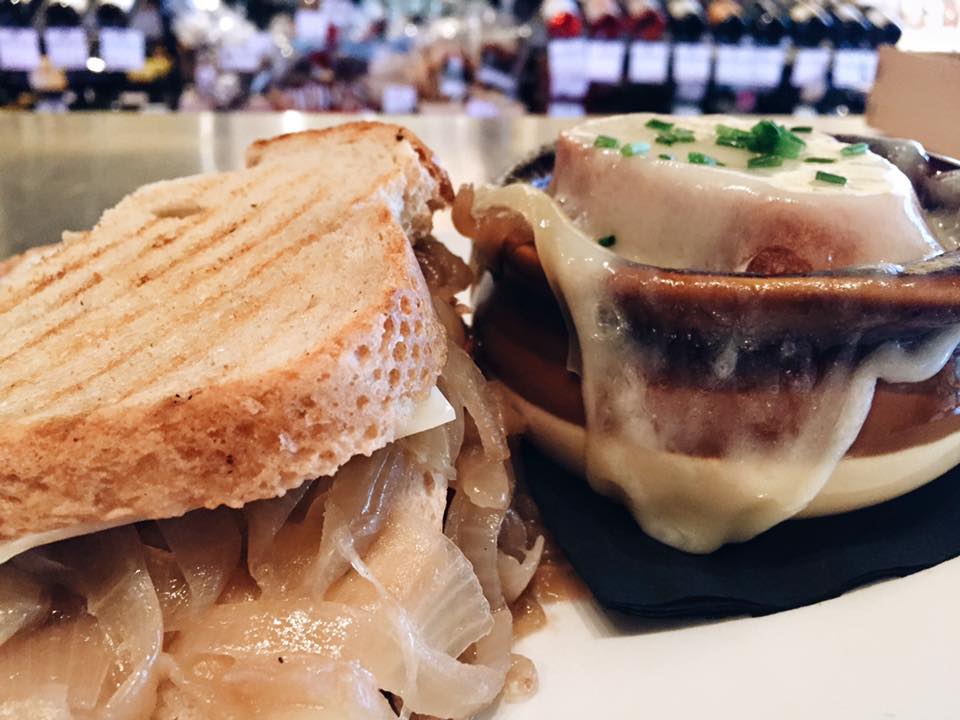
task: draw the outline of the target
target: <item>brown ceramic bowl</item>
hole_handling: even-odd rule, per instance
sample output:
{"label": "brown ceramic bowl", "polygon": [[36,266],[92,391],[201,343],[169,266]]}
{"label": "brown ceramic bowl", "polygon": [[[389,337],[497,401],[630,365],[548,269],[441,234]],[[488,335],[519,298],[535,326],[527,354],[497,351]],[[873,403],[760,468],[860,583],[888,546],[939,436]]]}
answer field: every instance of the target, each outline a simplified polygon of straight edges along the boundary
{"label": "brown ceramic bowl", "polygon": [[[746,437],[758,443],[774,443],[797,432],[811,413],[811,394],[821,389],[830,368],[861,363],[879,348],[893,344],[908,354],[913,347],[918,352],[960,322],[960,259],[955,252],[907,267],[864,268],[796,274],[759,273],[720,273],[667,269],[632,263],[623,264],[610,276],[608,292],[614,306],[627,319],[633,342],[659,361],[646,363],[646,413],[656,419],[669,416],[683,420],[664,424],[660,434],[666,452],[706,461],[726,457]],[[454,217],[460,231],[474,239],[490,276],[477,293],[474,326],[478,359],[502,384],[529,424],[531,438],[562,463],[583,473],[586,455],[585,415],[580,377],[567,370],[569,327],[541,266],[530,227],[502,213],[475,217],[469,213],[470,189],[463,190]],[[878,382],[863,426],[824,486],[799,515],[811,516],[840,512],[881,502],[921,486],[960,462],[960,353],[954,345],[948,361],[932,378],[918,382]],[[926,156],[916,145],[864,139],[908,173],[925,207],[943,206],[958,200],[943,189],[946,173],[960,172],[955,162]],[[510,172],[502,181],[547,187],[554,153],[548,147]],[[735,336],[737,342],[736,366],[719,383],[713,370]]]}

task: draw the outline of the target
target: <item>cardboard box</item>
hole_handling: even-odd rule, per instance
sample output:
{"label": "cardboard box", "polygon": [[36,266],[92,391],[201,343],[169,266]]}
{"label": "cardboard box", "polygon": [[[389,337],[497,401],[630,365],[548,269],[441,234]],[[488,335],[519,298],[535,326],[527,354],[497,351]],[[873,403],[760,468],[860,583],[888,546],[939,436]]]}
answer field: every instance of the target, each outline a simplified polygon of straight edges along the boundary
{"label": "cardboard box", "polygon": [[960,159],[960,53],[923,53],[903,52],[891,47],[881,47],[876,80],[868,101],[867,112],[867,123],[891,136],[910,138],[921,142],[932,152]]}

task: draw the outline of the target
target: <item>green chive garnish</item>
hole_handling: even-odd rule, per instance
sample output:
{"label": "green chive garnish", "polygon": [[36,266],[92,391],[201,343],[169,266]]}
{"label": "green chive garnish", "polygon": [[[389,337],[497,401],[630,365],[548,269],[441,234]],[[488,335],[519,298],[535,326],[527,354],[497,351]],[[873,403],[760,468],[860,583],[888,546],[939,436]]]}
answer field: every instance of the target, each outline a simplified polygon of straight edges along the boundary
{"label": "green chive garnish", "polygon": [[805,145],[805,141],[782,126],[770,120],[762,120],[751,128],[750,138],[746,142],[749,150],[764,155],[777,155],[788,158],[798,158]]}
{"label": "green chive garnish", "polygon": [[668,131],[673,128],[674,124],[653,118],[648,121],[645,125],[649,128],[660,131]]}
{"label": "green chive garnish", "polygon": [[594,142],[594,147],[608,149],[616,149],[620,144],[616,138],[604,135],[598,135]]}
{"label": "green chive garnish", "polygon": [[718,166],[718,161],[714,158],[701,152],[690,152],[688,155],[688,161],[693,164],[712,166]]}
{"label": "green chive garnish", "polygon": [[751,130],[750,149],[757,153],[768,154],[775,152],[781,135],[781,131],[780,126],[769,120],[760,120]]}
{"label": "green chive garnish", "polygon": [[644,156],[650,151],[650,144],[645,142],[634,142],[624,144],[621,149],[621,154],[625,157],[632,157],[638,155]]}
{"label": "green chive garnish", "polygon": [[695,141],[695,136],[692,130],[675,127],[669,130],[660,133],[655,137],[655,142],[662,144],[671,145],[675,143],[686,143]]}
{"label": "green chive garnish", "polygon": [[664,160],[671,161],[675,160],[675,156],[674,156],[670,154],[659,154],[658,157],[659,159]]}
{"label": "green chive garnish", "polygon": [[748,142],[742,139],[729,137],[718,137],[716,140],[716,144],[720,146],[725,146],[740,149],[746,149],[748,146]]}
{"label": "green chive garnish", "polygon": [[812,126],[795,126],[791,128],[790,127],[790,131],[796,133],[812,133],[813,131]]}
{"label": "green chive garnish", "polygon": [[776,154],[789,158],[796,159],[806,146],[806,142],[791,132],[781,128],[781,134],[775,149]]}
{"label": "green chive garnish", "polygon": [[715,127],[717,139],[715,144],[719,145],[743,149],[747,148],[752,140],[753,136],[750,132],[719,124]]}
{"label": "green chive garnish", "polygon": [[808,163],[823,164],[831,164],[836,162],[836,160],[831,158],[819,157],[809,157],[804,159],[804,162]]}
{"label": "green chive garnish", "polygon": [[815,178],[816,180],[837,185],[845,185],[847,182],[847,178],[843,176],[821,171],[817,171]]}
{"label": "green chive garnish", "polygon": [[867,143],[863,142],[860,143],[852,144],[845,147],[841,150],[841,155],[846,156],[853,156],[865,154],[868,149]]}
{"label": "green chive garnish", "polygon": [[597,240],[598,245],[607,248],[611,247],[616,243],[616,239],[614,235],[608,235]]}
{"label": "green chive garnish", "polygon": [[774,155],[763,155],[750,158],[746,166],[750,169],[778,167],[783,164],[783,160],[780,156]]}

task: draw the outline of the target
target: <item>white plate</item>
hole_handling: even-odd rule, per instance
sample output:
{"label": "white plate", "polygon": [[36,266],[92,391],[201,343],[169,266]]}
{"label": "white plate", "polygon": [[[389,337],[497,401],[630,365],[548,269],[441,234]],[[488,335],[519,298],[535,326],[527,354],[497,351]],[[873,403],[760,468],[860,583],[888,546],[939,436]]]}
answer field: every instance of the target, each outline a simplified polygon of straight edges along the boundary
{"label": "white plate", "polygon": [[761,618],[745,618],[683,626],[642,621],[604,612],[591,602],[547,604],[547,627],[523,639],[516,650],[533,659],[539,672],[540,691],[527,702],[499,705],[482,720],[648,719],[653,720],[944,720],[960,718],[960,694],[957,680],[960,661],[960,560],[954,560],[909,577],[880,583],[816,605]]}

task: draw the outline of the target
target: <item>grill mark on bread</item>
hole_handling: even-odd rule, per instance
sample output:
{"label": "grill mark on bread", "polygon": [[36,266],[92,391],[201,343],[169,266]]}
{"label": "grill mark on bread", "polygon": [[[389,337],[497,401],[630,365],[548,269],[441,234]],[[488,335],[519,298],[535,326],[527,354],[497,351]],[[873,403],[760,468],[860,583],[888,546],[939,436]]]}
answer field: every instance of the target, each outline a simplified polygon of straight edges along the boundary
{"label": "grill mark on bread", "polygon": [[[79,257],[75,260],[71,261],[52,275],[40,279],[31,285],[24,286],[17,295],[0,305],[0,316],[4,315],[18,305],[25,299],[36,295],[54,283],[64,280],[68,275],[77,269],[85,267],[108,251],[129,243],[129,232],[135,236],[144,234],[157,225],[168,219],[152,213],[149,218],[137,227],[119,234],[118,238],[91,250],[85,247],[82,242],[62,242],[54,246],[56,250],[45,258],[46,261],[64,260],[63,256],[72,252]],[[207,191],[216,182],[216,176],[205,178],[198,191]],[[55,306],[64,303],[61,298],[53,302]],[[84,231],[83,235],[88,236],[92,231]],[[192,220],[188,227],[195,225]],[[98,227],[105,222],[103,218]],[[253,183],[246,183],[245,188]]]}
{"label": "grill mark on bread", "polygon": [[[201,253],[213,247],[257,214],[255,209],[238,220],[230,223],[226,231],[219,231],[206,236],[182,253],[175,256],[165,265],[151,267],[139,275],[147,275],[152,280],[159,279],[172,269],[192,258],[199,257]],[[61,333],[85,317],[83,311],[78,311],[40,335],[34,336],[27,342],[0,359],[0,367],[20,353],[38,346],[45,340]],[[3,387],[0,397],[9,397],[10,391],[36,380],[37,372]],[[207,275],[217,270],[223,261],[223,257],[216,257],[208,267],[200,266],[190,277],[201,274]],[[281,192],[303,181],[311,173],[307,172],[290,179],[273,190]],[[244,254],[261,242],[253,239],[232,253],[231,259]],[[93,274],[95,282],[89,283],[88,289],[99,283],[102,278],[102,273],[108,272],[112,267],[105,267]],[[114,321],[119,324],[124,324],[136,319],[136,314],[129,313]],[[232,191],[231,194],[243,193],[255,184],[255,179]],[[111,301],[127,290],[127,286],[123,285],[112,295],[104,300]],[[187,229],[196,231],[204,222],[204,218],[200,218]],[[140,258],[148,253],[152,243],[142,249],[135,257]],[[68,352],[77,350],[76,343],[64,349]],[[189,288],[189,284],[180,284],[179,291]],[[65,306],[61,305],[49,311],[52,312]],[[184,234],[181,238],[189,238],[190,234]],[[298,213],[303,211],[304,207],[298,208]],[[215,216],[207,219],[217,220]]]}
{"label": "grill mark on bread", "polygon": [[[317,233],[312,233],[306,240],[287,246],[259,266],[252,268],[244,279],[248,280],[285,255],[298,252],[311,244],[339,231],[350,222],[357,219],[351,215],[336,222],[326,225]],[[302,316],[317,308],[320,302],[314,294],[305,307],[293,309],[279,320],[273,321],[273,332],[261,341],[261,345],[266,346],[276,340],[285,330],[286,324],[297,317]],[[182,367],[190,357],[178,356],[175,360],[164,367],[163,372],[146,379],[145,382],[153,383],[163,380],[172,373],[168,371]],[[304,272],[296,275],[294,279],[282,278],[262,294],[267,297],[274,296],[277,289],[310,278],[310,272]],[[255,306],[249,303],[243,307],[250,308],[250,312],[239,312],[232,314],[230,320],[235,324],[240,320],[249,318],[262,309],[265,303],[260,303]],[[135,394],[135,389],[131,389],[115,401],[119,403]],[[383,208],[390,223],[394,221],[388,208]],[[218,343],[226,334],[222,332],[213,337]],[[217,327],[222,330],[227,323],[220,322]],[[380,235],[385,244],[395,238],[387,239]],[[402,235],[400,242],[407,243],[406,237]],[[222,295],[215,299],[221,299]]]}
{"label": "grill mark on bread", "polygon": [[[79,311],[65,318],[58,324],[52,326],[42,333],[28,338],[25,343],[15,348],[0,358],[1,365],[20,353],[38,346],[42,341],[55,335],[72,326],[75,322],[83,317],[83,311]],[[115,257],[113,265],[104,265],[79,287],[58,297],[45,311],[49,315],[65,308],[68,302],[75,299],[101,282],[103,278],[103,273],[109,273],[116,265]],[[212,213],[207,213],[179,226],[176,230],[176,236],[162,245],[168,246],[177,240],[185,240],[191,237],[191,231],[195,230],[207,220],[212,218]],[[128,262],[133,263],[143,258],[157,247],[155,241],[142,247]],[[155,217],[133,232],[139,234],[167,219]],[[118,240],[99,249],[105,250],[119,247],[130,240],[128,236],[124,235]],[[127,288],[121,285],[117,291],[104,300],[112,301]],[[232,191],[231,194],[248,190],[254,183],[250,182]],[[149,268],[146,273],[155,278],[154,268]],[[18,383],[6,387],[10,389],[22,383]],[[12,306],[7,308],[7,312],[16,308]],[[57,273],[62,278],[64,273]],[[78,265],[88,265],[82,262]]]}
{"label": "grill mark on bread", "polygon": [[[0,317],[16,307],[24,300],[34,296],[45,289],[62,280],[70,273],[80,268],[89,266],[90,261],[98,259],[107,251],[119,246],[127,240],[124,236],[93,250],[90,254],[64,266],[55,272],[44,276],[31,284],[24,286],[16,295],[0,305]],[[152,217],[133,231],[138,234],[145,232],[163,220],[160,218]],[[65,302],[65,295],[54,302],[56,306]],[[65,250],[68,246],[63,246],[60,250]],[[53,254],[48,260],[57,257]]]}
{"label": "grill mark on bread", "polygon": [[[248,281],[285,255],[303,248],[341,229],[353,216],[349,216],[323,226],[317,233],[313,233],[291,245],[286,246],[266,261],[248,271],[242,281]],[[209,328],[204,337],[212,344],[217,343],[228,335],[228,331],[243,321],[254,316],[262,310],[264,303],[247,303],[226,319],[216,324],[217,333],[212,335]],[[197,361],[197,356],[177,355],[156,374],[139,379],[141,384],[151,384],[156,383],[191,361]],[[306,312],[316,305],[309,305],[305,308],[299,308],[273,323],[274,332],[261,342],[267,345],[285,330],[285,323],[293,318]],[[298,273],[294,278],[277,278],[276,284],[264,289],[263,296],[268,298],[273,296],[279,287],[286,286],[293,282],[308,279],[310,272]],[[118,403],[129,398],[138,391],[140,387],[132,387],[114,401]],[[231,293],[231,288],[217,295],[207,298],[206,302],[216,303]],[[85,382],[104,374],[99,372]],[[205,307],[201,306],[194,309],[199,313]],[[141,351],[145,348],[141,346],[137,352]]]}
{"label": "grill mark on bread", "polygon": [[[83,311],[78,311],[38,335],[34,335],[26,342],[0,358],[0,367],[19,353],[37,346],[45,340],[64,331],[83,318]],[[65,293],[55,300],[49,312],[53,313],[66,307],[69,302],[78,298],[82,294],[103,282],[103,273],[95,270],[80,286],[71,291]],[[136,260],[143,257],[146,253],[142,251],[135,256]],[[148,272],[143,276],[157,277]],[[109,272],[110,267],[105,267],[104,272]],[[203,221],[198,220],[196,225]],[[194,229],[192,225],[188,229]],[[153,246],[147,246],[147,249]]]}
{"label": "grill mark on bread", "polygon": [[[92,374],[70,385],[49,393],[45,402],[33,406],[34,412],[41,412],[71,394],[83,390],[86,385],[123,365],[149,347],[149,340],[118,356]],[[350,216],[345,216],[322,228],[320,234],[312,233],[283,248],[265,261],[248,271],[240,284],[248,281],[292,250],[298,250],[343,226]],[[186,315],[175,319],[187,325],[205,309],[233,292],[235,285],[223,288],[220,293],[205,299],[204,303],[187,309]],[[308,207],[317,201],[311,197],[304,203],[265,231],[264,236],[273,237],[299,218]],[[264,242],[258,232],[258,238],[245,244],[240,252],[235,254],[231,260],[254,249]],[[188,293],[200,273],[190,273],[186,281],[177,288],[177,293]],[[197,358],[180,356],[171,360],[165,367],[166,372]],[[136,313],[129,313],[115,322],[125,324],[139,319]],[[137,388],[150,384],[161,375],[147,378],[138,376]],[[219,337],[204,333],[208,343]],[[210,273],[216,272],[217,268],[207,266],[206,270]],[[28,380],[20,380],[17,384],[34,381],[35,377]],[[129,391],[121,399],[128,397],[133,393]],[[16,386],[7,386],[8,391]],[[360,199],[354,198],[353,204]]]}

